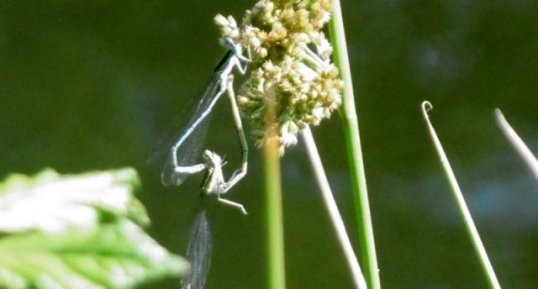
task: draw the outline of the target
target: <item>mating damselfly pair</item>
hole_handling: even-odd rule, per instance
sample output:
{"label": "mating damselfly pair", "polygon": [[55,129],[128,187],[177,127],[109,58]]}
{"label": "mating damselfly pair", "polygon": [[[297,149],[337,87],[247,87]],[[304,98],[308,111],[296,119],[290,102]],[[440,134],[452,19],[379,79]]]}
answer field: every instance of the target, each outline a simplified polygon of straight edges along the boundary
{"label": "mating damselfly pair", "polygon": [[[242,166],[234,172],[228,181],[222,178],[210,193],[216,194],[219,201],[245,211],[240,204],[220,198],[220,194],[225,193],[247,174],[248,146],[237,106],[233,84],[233,69],[236,68],[243,75],[246,71],[246,64],[251,60],[242,55],[243,48],[228,38],[224,38],[221,43],[229,49],[214,69],[210,82],[201,97],[195,111],[178,138],[174,140],[168,152],[161,176],[162,181],[164,185],[181,185],[188,176],[201,172],[210,168],[215,171],[221,171],[223,162],[212,162],[204,152],[203,162],[199,163],[200,154],[203,147],[203,142],[210,114],[218,100],[226,91],[229,98],[235,125],[241,145],[242,155]],[[215,163],[219,163],[220,167],[215,167]]]}
{"label": "mating damselfly pair", "polygon": [[[162,183],[167,186],[171,185],[180,186],[188,176],[202,172],[206,173],[201,189],[201,203],[190,236],[186,256],[191,265],[191,273],[181,281],[181,289],[203,289],[210,267],[212,245],[210,229],[205,208],[206,196],[215,195],[219,202],[241,210],[243,214],[248,214],[242,204],[222,198],[220,194],[225,194],[247,174],[248,147],[237,105],[233,84],[233,71],[235,67],[241,74],[245,73],[250,59],[244,56],[242,47],[234,42],[229,38],[223,38],[222,43],[228,50],[224,56],[214,69],[210,82],[201,97],[195,111],[179,137],[173,141],[166,154],[166,160],[161,173]],[[228,180],[225,179],[222,168],[225,164],[218,153],[205,149],[202,156],[203,162],[198,162],[203,148],[203,141],[211,112],[219,99],[226,92],[229,98],[235,126],[240,142],[242,154],[242,166],[236,170]]]}

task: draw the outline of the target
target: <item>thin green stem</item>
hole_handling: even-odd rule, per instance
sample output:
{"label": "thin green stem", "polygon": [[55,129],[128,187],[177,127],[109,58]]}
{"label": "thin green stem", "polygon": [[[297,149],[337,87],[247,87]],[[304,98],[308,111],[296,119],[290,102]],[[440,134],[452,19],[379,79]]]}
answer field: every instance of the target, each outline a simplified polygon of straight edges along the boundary
{"label": "thin green stem", "polygon": [[266,127],[263,150],[264,152],[266,209],[267,237],[268,282],[268,289],[285,289],[285,270],[284,247],[283,215],[280,170],[280,159],[278,135],[277,127],[275,123],[276,118],[274,109],[275,105],[274,92],[269,89],[266,98]]}
{"label": "thin green stem", "polygon": [[339,0],[332,0],[333,10],[333,18],[329,24],[330,36],[334,50],[335,62],[340,71],[344,83],[343,96],[343,106],[342,115],[346,140],[351,178],[354,198],[357,222],[359,238],[359,249],[360,257],[369,289],[381,289],[379,274],[370,210],[362,152],[359,132],[358,119],[356,112],[350,67],[341,8]]}
{"label": "thin green stem", "polygon": [[524,161],[528,166],[538,181],[538,159],[534,156],[532,152],[521,138],[508,122],[505,118],[500,109],[496,108],[495,111],[495,116],[498,124],[504,134],[514,148],[519,154]]}
{"label": "thin green stem", "polygon": [[323,199],[339,241],[351,271],[354,282],[357,289],[365,289],[367,288],[365,279],[352,247],[351,243],[331,189],[313,136],[309,127],[305,127],[302,131],[301,135],[304,141],[312,167],[314,171]]}
{"label": "thin green stem", "polygon": [[480,237],[469,210],[464,199],[463,194],[460,188],[454,173],[451,167],[446,154],[438,137],[429,119],[428,111],[429,111],[433,108],[430,102],[424,101],[422,104],[422,110],[423,116],[436,149],[441,161],[445,174],[452,190],[453,196],[456,201],[473,244],[481,262],[482,267],[491,288],[496,289],[501,289],[501,287]]}

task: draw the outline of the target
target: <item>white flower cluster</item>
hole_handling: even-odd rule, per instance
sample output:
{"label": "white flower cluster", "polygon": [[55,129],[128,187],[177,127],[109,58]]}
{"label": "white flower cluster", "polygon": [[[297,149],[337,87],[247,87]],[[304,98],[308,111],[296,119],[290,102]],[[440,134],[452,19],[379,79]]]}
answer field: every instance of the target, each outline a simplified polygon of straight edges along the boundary
{"label": "white flower cluster", "polygon": [[227,37],[248,50],[252,59],[251,72],[239,91],[238,102],[243,114],[251,121],[253,134],[258,145],[262,144],[264,132],[266,128],[265,117],[268,90],[274,91],[276,118],[280,134],[281,151],[285,147],[296,143],[298,131],[307,125],[318,125],[322,119],[327,118],[340,106],[342,86],[338,71],[331,61],[332,47],[322,30],[330,18],[331,5],[329,0],[272,0],[260,0],[252,9],[247,12],[240,26],[232,16],[225,17],[221,15],[215,16],[215,23],[219,26],[222,37]]}

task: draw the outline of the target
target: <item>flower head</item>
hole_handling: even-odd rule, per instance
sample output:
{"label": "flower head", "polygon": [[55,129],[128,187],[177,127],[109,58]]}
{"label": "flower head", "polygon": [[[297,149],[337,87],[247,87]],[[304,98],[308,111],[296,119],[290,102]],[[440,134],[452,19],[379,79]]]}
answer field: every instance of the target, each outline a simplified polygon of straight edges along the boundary
{"label": "flower head", "polygon": [[263,133],[266,127],[265,120],[266,98],[267,90],[272,89],[275,93],[277,121],[280,134],[280,141],[282,152],[284,147],[296,144],[298,131],[308,125],[318,125],[322,119],[329,118],[334,110],[338,109],[341,103],[342,82],[337,69],[331,62],[332,47],[322,30],[330,18],[331,5],[329,0],[259,0],[252,9],[247,11],[240,25],[230,16],[216,15],[215,22],[220,29],[221,37],[228,37],[249,51],[252,62],[249,76],[241,87],[238,96],[238,103],[243,114],[250,120],[257,144],[263,144]]}

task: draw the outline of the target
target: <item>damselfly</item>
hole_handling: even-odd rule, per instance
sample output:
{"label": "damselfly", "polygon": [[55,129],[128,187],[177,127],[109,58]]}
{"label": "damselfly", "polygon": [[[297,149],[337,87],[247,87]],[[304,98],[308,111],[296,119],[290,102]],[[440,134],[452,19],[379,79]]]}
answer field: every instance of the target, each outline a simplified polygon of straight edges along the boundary
{"label": "damselfly", "polygon": [[190,236],[186,256],[191,265],[191,269],[190,274],[181,281],[181,289],[202,289],[206,282],[210,267],[212,248],[212,240],[210,228],[205,207],[206,198],[211,195],[215,195],[219,201],[231,206],[241,209],[244,214],[246,214],[244,207],[240,204],[220,197],[226,185],[222,172],[223,163],[221,157],[216,153],[206,150],[203,154],[207,164],[207,174],[201,189],[201,202]]}
{"label": "damselfly", "polygon": [[[197,106],[196,110],[184,129],[182,133],[170,148],[161,175],[163,184],[168,185],[180,185],[188,176],[202,171],[209,167],[207,163],[198,163],[199,155],[203,145],[203,141],[210,113],[221,96],[226,90],[229,97],[235,125],[241,145],[242,153],[242,166],[234,172],[232,176],[227,182],[223,182],[220,189],[223,193],[227,191],[246,175],[247,170],[248,148],[235,97],[233,86],[233,69],[237,68],[242,75],[246,72],[246,64],[251,60],[242,55],[242,47],[228,38],[224,38],[222,43],[229,49],[225,55],[215,68],[210,82]],[[245,66],[241,65],[244,61]]]}

